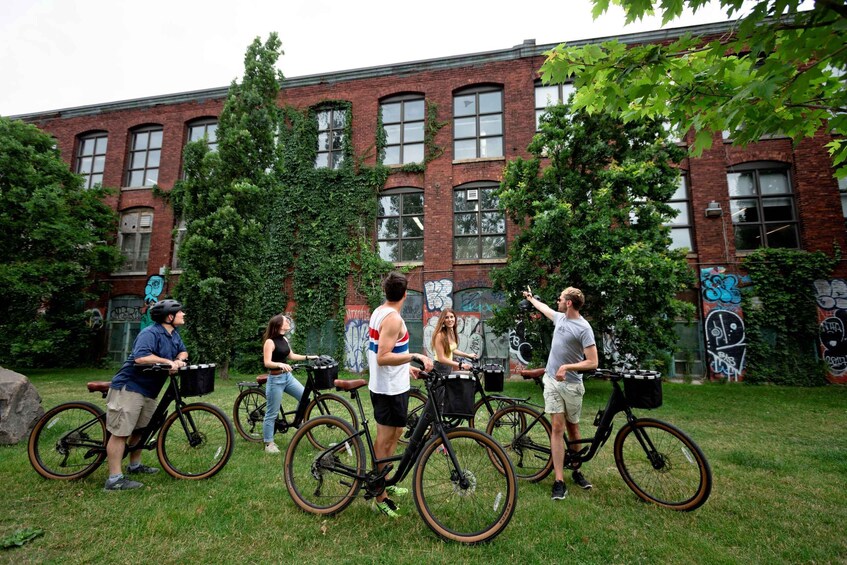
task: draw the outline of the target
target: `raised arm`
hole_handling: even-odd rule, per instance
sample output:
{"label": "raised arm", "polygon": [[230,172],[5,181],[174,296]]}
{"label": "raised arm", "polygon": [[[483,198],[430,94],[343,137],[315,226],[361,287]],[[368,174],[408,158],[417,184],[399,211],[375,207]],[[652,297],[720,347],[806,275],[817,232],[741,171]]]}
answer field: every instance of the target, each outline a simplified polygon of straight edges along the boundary
{"label": "raised arm", "polygon": [[527,300],[538,310],[546,317],[552,321],[554,320],[555,310],[554,310],[539,300],[534,297],[530,288],[528,286],[527,290],[523,291],[523,297]]}

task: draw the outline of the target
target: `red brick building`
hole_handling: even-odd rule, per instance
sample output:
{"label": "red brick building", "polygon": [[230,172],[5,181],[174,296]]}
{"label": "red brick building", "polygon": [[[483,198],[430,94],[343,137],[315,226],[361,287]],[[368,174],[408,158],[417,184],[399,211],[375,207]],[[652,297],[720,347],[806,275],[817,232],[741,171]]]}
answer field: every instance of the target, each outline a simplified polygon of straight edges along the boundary
{"label": "red brick building", "polygon": [[[487,312],[501,299],[490,290],[489,270],[505,262],[507,246],[517,229],[498,210],[491,191],[499,185],[506,162],[525,153],[545,105],[567,96],[569,87],[542,87],[537,79],[544,52],[555,46],[526,43],[504,50],[286,79],[278,103],[304,109],[332,99],[350,102],[349,113],[318,112],[321,135],[316,166],[335,166],[340,158],[331,141],[339,125],[350,119],[354,154],[363,154],[373,145],[380,117],[386,132],[386,165],[399,166],[423,160],[425,112],[438,107],[439,119],[447,122],[433,141],[444,153],[427,163],[424,172],[400,172],[390,175],[381,195],[376,244],[383,256],[400,264],[417,266],[411,273],[410,298],[404,313],[413,334],[413,348],[425,348],[437,312],[452,304],[461,317],[461,348],[522,365],[521,336],[496,336],[486,329]],[[830,139],[825,131],[795,147],[789,139],[773,137],[739,150],[718,136],[712,148],[697,159],[684,159],[682,184],[673,202],[680,212],[673,227],[674,245],[690,247],[689,262],[701,279],[697,324],[680,327],[680,344],[676,356],[676,373],[738,378],[744,370],[744,331],[737,287],[743,276],[737,265],[744,253],[763,245],[832,252],[834,242],[847,250],[843,202],[847,187],[836,182],[825,145]],[[228,88],[220,88],[17,116],[53,134],[65,159],[92,184],[121,188],[110,204],[122,215],[118,241],[128,260],[122,269],[110,276],[111,292],[99,310],[106,320],[109,356],[122,360],[138,329],[145,300],[168,294],[179,274],[173,232],[178,226],[171,209],[151,192],[154,184],[168,191],[181,175],[182,149],[188,141],[207,135],[211,143]],[[350,303],[345,323],[349,368],[362,370],[361,345],[369,313],[367,307]],[[727,31],[729,23],[618,36],[623,43],[663,42],[686,30],[705,36]],[[847,297],[847,285],[837,278],[820,284],[821,320],[828,319]],[[831,366],[834,381],[841,379],[847,368],[836,360]],[[397,233],[388,226],[406,223],[410,228]]]}

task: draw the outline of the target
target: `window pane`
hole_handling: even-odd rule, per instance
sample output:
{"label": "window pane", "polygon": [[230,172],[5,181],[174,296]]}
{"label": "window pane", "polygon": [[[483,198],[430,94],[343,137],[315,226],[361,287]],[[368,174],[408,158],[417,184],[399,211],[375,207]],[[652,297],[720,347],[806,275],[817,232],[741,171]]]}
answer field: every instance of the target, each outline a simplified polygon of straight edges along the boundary
{"label": "window pane", "polygon": [[108,138],[104,136],[102,137],[98,137],[96,141],[96,146],[95,153],[97,154],[104,155],[107,150],[107,146]]}
{"label": "window pane", "polygon": [[490,236],[488,237],[483,237],[481,241],[482,245],[482,258],[487,259],[505,257],[506,253],[505,246],[505,236]]}
{"label": "window pane", "polygon": [[502,137],[494,137],[488,138],[480,139],[480,157],[503,157],[502,141]]}
{"label": "window pane", "polygon": [[324,131],[329,129],[329,111],[322,111],[317,113],[316,117],[319,131]]}
{"label": "window pane", "polygon": [[411,240],[403,240],[402,245],[401,261],[423,261],[423,254],[424,248],[423,243],[423,239],[413,239]]}
{"label": "window pane", "polygon": [[377,237],[380,239],[395,239],[399,237],[399,224],[400,222],[399,217],[391,217],[393,218],[380,219],[377,223]]}
{"label": "window pane", "polygon": [[143,171],[135,171],[131,172],[128,184],[129,187],[133,187],[144,186],[143,182],[144,176]]}
{"label": "window pane", "polygon": [[404,142],[408,143],[411,142],[419,142],[424,140],[424,131],[423,122],[416,122],[412,123],[406,123],[404,126]]}
{"label": "window pane", "polygon": [[480,117],[480,135],[483,136],[498,135],[502,134],[502,115],[498,114],[497,115],[483,116]]}
{"label": "window pane", "polygon": [[679,180],[679,184],[677,189],[673,195],[671,196],[671,200],[683,200],[687,199],[687,185],[685,176],[681,176]]}
{"label": "window pane", "polygon": [[90,176],[88,186],[93,187],[96,185],[102,185],[103,174],[94,174]]}
{"label": "window pane", "polygon": [[332,112],[332,125],[333,129],[343,129],[346,123],[346,112],[342,110],[336,110]]}
{"label": "window pane", "polygon": [[401,102],[385,104],[382,105],[382,120],[384,124],[397,123],[401,121]]}
{"label": "window pane", "polygon": [[562,85],[562,102],[567,102],[570,98],[573,93],[575,93],[575,86],[571,82],[566,84]]}
{"label": "window pane", "polygon": [[204,128],[200,127],[192,127],[190,129],[189,140],[193,142],[202,139],[204,135]]}
{"label": "window pane", "polygon": [[729,188],[729,193],[731,197],[755,195],[753,176],[753,173],[728,173],[727,177]]}
{"label": "window pane", "polygon": [[149,147],[159,149],[162,145],[162,130],[150,131],[150,143]]}
{"label": "window pane", "polygon": [[763,199],[762,202],[764,221],[790,221],[794,220],[792,202],[790,198],[771,198],[767,199]]}
{"label": "window pane", "polygon": [[95,156],[93,164],[92,172],[101,173],[103,172],[105,163],[105,156]]}
{"label": "window pane", "polygon": [[92,170],[92,164],[93,162],[92,157],[85,157],[79,160],[78,173],[90,173]]}
{"label": "window pane", "polygon": [[412,194],[406,194],[402,195],[402,200],[403,212],[406,214],[423,214],[423,206],[424,198],[423,193],[414,193]]}
{"label": "window pane", "polygon": [[457,260],[468,259],[478,259],[478,248],[477,246],[478,242],[476,238],[457,238],[455,241],[455,257]]}
{"label": "window pane", "polygon": [[798,247],[798,241],[795,224],[786,224],[780,226],[768,225],[766,234],[768,247],[777,248],[794,248]]}
{"label": "window pane", "polygon": [[397,145],[401,143],[401,139],[400,135],[401,131],[401,127],[398,123],[397,125],[388,125],[384,126],[384,129],[386,137],[386,144],[391,145]]}
{"label": "window pane", "polygon": [[392,195],[390,196],[383,196],[379,198],[379,205],[378,216],[396,216],[400,214],[400,195]]}
{"label": "window pane", "polygon": [[470,118],[466,118],[456,119],[454,122],[454,135],[456,139],[475,137],[476,135],[476,120],[475,116]]}
{"label": "window pane", "polygon": [[400,164],[400,145],[391,146],[385,147],[385,155],[383,163],[385,165],[395,165]]}
{"label": "window pane", "polygon": [[750,226],[735,225],[734,228],[735,233],[734,237],[736,249],[739,250],[748,250],[755,249],[761,246],[761,240],[759,227],[758,225]]}
{"label": "window pane", "polygon": [[91,138],[83,140],[80,152],[80,155],[92,155],[94,152],[95,143],[95,139]]}
{"label": "window pane", "polygon": [[670,247],[672,249],[684,248],[692,249],[690,230],[689,228],[675,228],[671,230],[671,239],[672,241]]}
{"label": "window pane", "polygon": [[458,212],[467,211],[477,211],[478,200],[467,200],[467,191],[463,190],[458,190],[454,192],[454,210]]}
{"label": "window pane", "polygon": [[759,176],[761,195],[778,194],[783,194],[790,193],[790,189],[788,183],[788,178],[786,174],[782,172],[771,172],[767,173],[761,173]]}
{"label": "window pane", "polygon": [[454,116],[467,116],[476,114],[476,96],[472,94],[471,95],[457,96],[454,100]]}
{"label": "window pane", "polygon": [[337,131],[333,131],[332,142],[332,150],[337,151],[341,150],[343,145],[343,139],[344,137],[343,132]]}
{"label": "window pane", "polygon": [[499,199],[496,195],[496,189],[479,189],[480,199],[480,203],[481,209],[488,210],[498,209],[499,205]]}
{"label": "window pane", "polygon": [[469,214],[455,214],[455,227],[454,232],[456,236],[467,235],[476,235],[478,231],[477,213],[471,213]]}
{"label": "window pane", "polygon": [[142,186],[150,186],[158,182],[158,168],[154,169],[148,169],[146,172],[144,183]]}
{"label": "window pane", "polygon": [[549,86],[536,87],[535,92],[535,108],[544,108],[550,105],[554,105],[559,101],[558,96],[559,89],[557,85]]}
{"label": "window pane", "polygon": [[691,222],[689,220],[688,207],[687,203],[683,202],[676,203],[669,203],[669,206],[678,211],[678,213],[675,218],[671,220],[671,224],[688,224]]}
{"label": "window pane", "polygon": [[398,250],[398,243],[395,241],[378,241],[378,249],[380,257],[385,261],[394,262],[399,261]]}
{"label": "window pane", "polygon": [[136,149],[146,149],[148,146],[149,134],[146,132],[135,133],[134,143],[133,148]]}
{"label": "window pane", "polygon": [[743,200],[733,200],[730,202],[731,206],[732,217],[733,223],[758,222],[759,220],[756,200],[741,199]]}
{"label": "window pane", "polygon": [[318,151],[327,151],[330,149],[329,144],[329,133],[320,133],[318,136]]}
{"label": "window pane", "polygon": [[134,169],[144,169],[145,165],[147,153],[145,152],[137,152],[132,155],[131,168]]}
{"label": "window pane", "polygon": [[402,238],[413,237],[423,237],[423,225],[420,219],[416,216],[409,217],[403,217],[402,222]]}
{"label": "window pane", "polygon": [[404,145],[404,163],[420,163],[424,161],[424,145],[422,144]]}
{"label": "window pane", "polygon": [[153,150],[148,153],[147,167],[158,167],[160,163],[160,156],[161,150]]}
{"label": "window pane", "polygon": [[329,153],[317,153],[315,161],[315,168],[328,168],[328,161]]}
{"label": "window pane", "polygon": [[425,115],[425,107],[424,100],[417,100],[413,101],[406,101],[404,107],[405,113],[404,117],[406,121],[423,120]]}
{"label": "window pane", "polygon": [[332,168],[337,169],[341,167],[343,163],[344,158],[343,157],[343,153],[339,152],[333,152],[332,155]]}
{"label": "window pane", "polygon": [[479,96],[480,114],[500,112],[502,109],[502,96],[500,91],[490,92],[480,93]]}
{"label": "window pane", "polygon": [[505,216],[499,212],[483,212],[481,215],[481,233],[490,234],[505,233]]}
{"label": "window pane", "polygon": [[477,157],[476,152],[476,142],[475,138],[470,140],[454,141],[454,159],[456,160],[473,159]]}

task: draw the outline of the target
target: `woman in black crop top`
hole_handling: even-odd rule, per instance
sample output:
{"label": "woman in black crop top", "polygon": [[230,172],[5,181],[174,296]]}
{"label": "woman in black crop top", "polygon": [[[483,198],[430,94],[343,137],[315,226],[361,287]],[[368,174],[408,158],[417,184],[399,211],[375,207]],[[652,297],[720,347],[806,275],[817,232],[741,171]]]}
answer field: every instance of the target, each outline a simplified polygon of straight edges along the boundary
{"label": "woman in black crop top", "polygon": [[291,374],[292,368],[286,361],[303,361],[315,357],[296,354],[291,350],[289,342],[285,336],[291,328],[291,320],[282,313],[271,317],[263,337],[264,341],[263,352],[264,365],[269,371],[266,387],[267,406],[263,426],[263,437],[266,453],[279,454],[280,450],[273,440],[275,429],[275,421],[281,405],[283,392],[288,393],[299,401],[304,391],[304,386]]}

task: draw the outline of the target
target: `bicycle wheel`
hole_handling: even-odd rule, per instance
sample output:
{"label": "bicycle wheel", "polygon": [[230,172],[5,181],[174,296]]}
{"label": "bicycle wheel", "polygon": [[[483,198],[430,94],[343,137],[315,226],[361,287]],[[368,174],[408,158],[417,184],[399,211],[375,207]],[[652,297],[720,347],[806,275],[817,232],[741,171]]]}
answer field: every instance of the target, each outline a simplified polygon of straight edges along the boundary
{"label": "bicycle wheel", "polygon": [[515,405],[511,399],[504,398],[488,397],[488,401],[493,411],[489,411],[489,407],[486,403],[484,398],[476,402],[473,408],[474,415],[469,422],[469,427],[483,431],[487,430],[489,419],[498,411],[508,406]]}
{"label": "bicycle wheel", "polygon": [[[319,416],[306,422],[294,435],[286,451],[284,461],[284,478],[288,492],[298,507],[307,512],[322,515],[333,515],[344,509],[353,501],[361,487],[360,477],[364,475],[365,453],[361,440],[347,422],[335,416]],[[315,445],[310,436],[314,437],[318,444],[329,446],[325,449]]]}
{"label": "bicycle wheel", "polygon": [[204,403],[195,403],[184,406],[180,411],[173,412],[163,424],[157,444],[157,454],[164,469],[173,477],[196,480],[211,477],[224,467],[232,454],[234,443],[233,426],[224,412],[215,406]]}
{"label": "bicycle wheel", "polygon": [[72,402],[57,406],[46,413],[40,418],[31,432],[28,441],[28,457],[33,468],[42,476],[49,479],[65,480],[82,478],[90,474],[101,465],[106,456],[105,445],[108,436],[105,423],[105,413],[99,406],[86,402]]}
{"label": "bicycle wheel", "polygon": [[238,432],[244,439],[254,442],[261,442],[263,438],[263,422],[265,414],[266,400],[265,392],[258,388],[248,388],[240,393],[235,402],[233,410],[233,419],[235,427]]}
{"label": "bicycle wheel", "polygon": [[450,457],[442,447],[442,437],[434,437],[424,447],[414,470],[413,493],[417,508],[425,523],[441,538],[468,544],[474,544],[489,541],[503,531],[508,524],[516,507],[517,495],[517,482],[512,465],[503,449],[488,435],[472,428],[456,428],[447,432],[447,438],[455,454],[460,468],[455,469]]}
{"label": "bicycle wheel", "polygon": [[686,511],[695,510],[707,501],[712,487],[712,476],[707,460],[698,446],[683,432],[670,424],[657,420],[639,418],[623,427],[617,434],[614,445],[614,456],[619,471],[626,484],[642,499],[673,510]]}
{"label": "bicycle wheel", "polygon": [[[422,392],[415,390],[410,390],[407,418],[404,434],[399,438],[399,443],[406,446],[419,420],[423,415],[425,405],[427,401],[427,396]],[[422,437],[428,437],[428,433]]]}
{"label": "bicycle wheel", "polygon": [[521,405],[513,405],[498,411],[490,420],[486,431],[503,447],[514,465],[516,475],[519,479],[534,482],[542,480],[549,475],[553,467],[551,452],[551,425],[543,415],[535,409]]}
{"label": "bicycle wheel", "polygon": [[358,429],[358,418],[352,405],[342,397],[334,394],[321,394],[310,402],[305,411],[304,418],[304,422],[314,417],[330,415],[338,417],[346,421],[351,424],[353,429]]}

